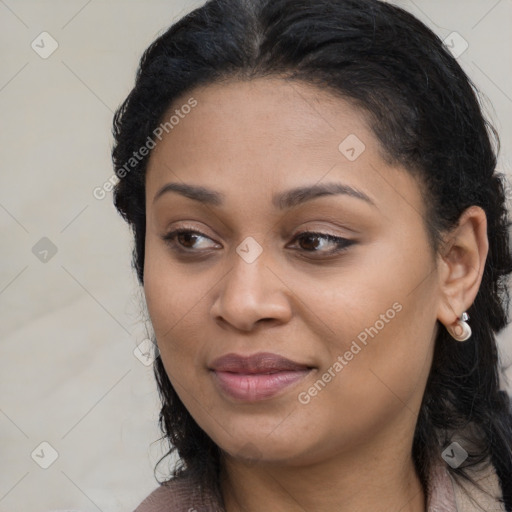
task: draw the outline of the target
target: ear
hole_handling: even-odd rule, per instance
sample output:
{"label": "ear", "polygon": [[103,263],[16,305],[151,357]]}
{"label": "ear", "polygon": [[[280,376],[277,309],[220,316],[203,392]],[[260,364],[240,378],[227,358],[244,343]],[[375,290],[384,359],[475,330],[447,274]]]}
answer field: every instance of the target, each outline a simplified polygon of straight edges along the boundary
{"label": "ear", "polygon": [[487,222],[484,210],[477,206],[471,206],[463,212],[456,227],[444,237],[443,246],[438,256],[439,284],[441,295],[437,318],[449,331],[455,327],[459,318],[473,303],[480,287],[488,251]]}

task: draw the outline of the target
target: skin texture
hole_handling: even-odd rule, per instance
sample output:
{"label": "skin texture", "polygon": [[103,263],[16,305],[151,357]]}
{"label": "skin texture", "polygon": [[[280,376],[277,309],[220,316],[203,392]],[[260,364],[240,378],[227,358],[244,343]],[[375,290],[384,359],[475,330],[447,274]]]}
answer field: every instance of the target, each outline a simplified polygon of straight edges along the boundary
{"label": "skin texture", "polygon": [[[426,496],[414,469],[411,450],[415,424],[432,359],[438,320],[451,330],[459,317],[472,304],[480,284],[487,251],[486,220],[482,209],[473,206],[462,215],[458,228],[447,235],[441,254],[432,254],[425,225],[425,200],[418,182],[402,168],[385,164],[379,144],[361,112],[347,102],[311,85],[271,78],[240,82],[230,81],[199,88],[175,102],[169,113],[194,96],[198,105],[158,143],[149,160],[146,179],[146,247],[143,289],[164,366],[175,389],[193,418],[225,452],[223,491],[228,512],[261,510],[261,503],[272,503],[273,511],[425,511]],[[228,353],[248,355],[269,351],[314,368],[305,378],[268,399],[245,404],[220,392],[208,367],[215,358]],[[282,211],[272,203],[272,195],[291,188],[328,183],[348,184],[369,196],[375,205],[348,195],[324,195]],[[224,194],[223,205],[206,205],[171,191],[153,200],[160,188],[170,182],[200,185]],[[327,254],[337,246],[325,238],[294,238],[305,231],[318,231],[354,241],[336,256]],[[250,264],[235,251],[248,236],[256,239],[263,252]],[[338,147],[352,133],[366,146],[353,162]],[[366,328],[377,325],[377,331],[349,361],[343,356]],[[331,380],[304,404],[298,400],[299,393],[306,392],[331,368]],[[175,228],[189,228],[203,235],[178,237],[171,246],[162,238]],[[395,305],[393,319],[375,324]],[[340,371],[332,370],[339,356],[346,362]]]}

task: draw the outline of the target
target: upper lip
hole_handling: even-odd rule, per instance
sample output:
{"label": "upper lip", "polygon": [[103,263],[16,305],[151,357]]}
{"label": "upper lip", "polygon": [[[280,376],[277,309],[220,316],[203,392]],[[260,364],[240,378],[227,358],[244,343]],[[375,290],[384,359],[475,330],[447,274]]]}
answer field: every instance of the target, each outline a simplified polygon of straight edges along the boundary
{"label": "upper lip", "polygon": [[244,356],[233,353],[229,353],[214,360],[209,367],[211,370],[219,371],[248,374],[267,373],[283,371],[296,371],[310,369],[307,365],[298,363],[273,353],[263,352],[248,356]]}

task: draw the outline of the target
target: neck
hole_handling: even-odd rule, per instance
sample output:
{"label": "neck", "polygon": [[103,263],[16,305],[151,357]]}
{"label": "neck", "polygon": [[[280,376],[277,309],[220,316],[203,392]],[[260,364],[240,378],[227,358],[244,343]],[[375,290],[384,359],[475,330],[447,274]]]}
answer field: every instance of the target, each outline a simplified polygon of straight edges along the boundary
{"label": "neck", "polygon": [[227,512],[261,512],[262,504],[271,504],[272,512],[303,512],[308,509],[317,512],[361,512],[371,510],[375,512],[386,512],[393,510],[404,512],[426,512],[426,495],[414,466],[410,450],[404,453],[397,453],[398,444],[390,445],[388,449],[380,448],[377,452],[373,446],[333,455],[331,458],[307,464],[293,465],[281,462],[247,464],[227,456],[223,459],[221,487]]}

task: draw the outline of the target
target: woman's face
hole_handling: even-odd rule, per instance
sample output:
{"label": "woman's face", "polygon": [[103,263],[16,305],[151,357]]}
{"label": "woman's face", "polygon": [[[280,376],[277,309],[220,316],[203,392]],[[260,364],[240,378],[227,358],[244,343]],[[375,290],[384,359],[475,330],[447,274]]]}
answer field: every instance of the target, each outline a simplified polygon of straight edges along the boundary
{"label": "woman's face", "polygon": [[[300,464],[363,448],[403,445],[411,439],[432,359],[439,299],[435,265],[425,229],[423,196],[416,181],[403,169],[386,164],[362,113],[344,101],[305,83],[288,83],[277,78],[219,84],[199,88],[176,102],[166,118],[176,115],[151,154],[146,177],[147,225],[143,287],[162,360],[171,382],[189,412],[208,435],[229,455]],[[176,229],[193,232],[171,235]]]}

